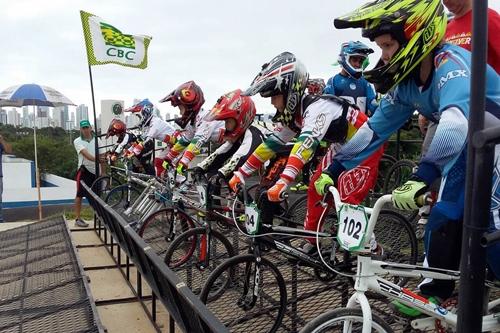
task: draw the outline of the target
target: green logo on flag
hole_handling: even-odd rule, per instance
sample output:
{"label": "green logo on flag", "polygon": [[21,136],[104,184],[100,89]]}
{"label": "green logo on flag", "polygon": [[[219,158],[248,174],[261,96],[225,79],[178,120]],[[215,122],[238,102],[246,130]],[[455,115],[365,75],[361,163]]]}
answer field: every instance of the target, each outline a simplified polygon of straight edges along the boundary
{"label": "green logo on flag", "polygon": [[117,47],[123,47],[133,49],[135,49],[135,41],[133,35],[122,34],[120,30],[116,29],[114,26],[101,22],[100,21],[100,26],[102,35],[105,41],[105,44]]}

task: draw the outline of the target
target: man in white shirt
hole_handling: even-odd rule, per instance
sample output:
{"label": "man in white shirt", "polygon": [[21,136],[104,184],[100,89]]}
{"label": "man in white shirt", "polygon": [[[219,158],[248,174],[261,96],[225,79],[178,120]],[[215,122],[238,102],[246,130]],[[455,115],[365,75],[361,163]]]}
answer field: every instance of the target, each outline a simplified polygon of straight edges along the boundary
{"label": "man in white shirt", "polygon": [[[92,130],[89,120],[82,120],[80,123],[80,137],[76,138],[73,143],[78,156],[78,170],[76,175],[77,191],[75,201],[75,225],[81,227],[88,227],[88,224],[80,218],[82,198],[88,194],[80,184],[80,180],[90,187],[96,178],[95,161],[96,152],[95,149],[95,134]],[[102,165],[100,169],[104,169]]]}

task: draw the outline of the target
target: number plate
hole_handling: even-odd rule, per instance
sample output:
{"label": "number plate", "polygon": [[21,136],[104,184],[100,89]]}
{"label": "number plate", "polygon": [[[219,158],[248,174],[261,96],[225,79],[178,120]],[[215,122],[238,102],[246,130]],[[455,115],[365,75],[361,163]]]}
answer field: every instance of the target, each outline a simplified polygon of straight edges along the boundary
{"label": "number plate", "polygon": [[205,187],[201,185],[198,185],[196,186],[197,190],[200,200],[201,205],[204,206],[206,205],[206,191]]}
{"label": "number plate", "polygon": [[363,247],[366,229],[368,224],[368,219],[364,209],[364,207],[344,204],[341,208],[338,214],[339,218],[339,222],[337,235],[337,239],[341,247],[349,251],[357,250]]}
{"label": "number plate", "polygon": [[260,218],[260,213],[258,209],[256,204],[252,203],[253,204],[247,204],[245,207],[245,226],[248,233],[253,235],[257,233],[259,228]]}

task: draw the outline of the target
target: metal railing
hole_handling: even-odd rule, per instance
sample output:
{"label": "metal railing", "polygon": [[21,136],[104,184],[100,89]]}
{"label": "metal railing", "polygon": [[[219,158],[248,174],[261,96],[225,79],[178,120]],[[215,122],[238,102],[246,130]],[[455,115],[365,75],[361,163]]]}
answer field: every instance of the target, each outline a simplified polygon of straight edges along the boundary
{"label": "metal railing", "polygon": [[[87,198],[97,217],[95,227],[99,231],[104,230],[105,243],[107,243],[107,232],[111,233],[111,254],[116,244],[118,248],[117,259],[111,255],[124,276],[130,281],[130,260],[138,270],[137,289],[136,296],[143,306],[159,332],[159,328],[156,324],[156,299],[160,300],[170,315],[169,333],[175,331],[174,322],[183,332],[228,332],[227,328],[220,322],[177,276],[128,224],[126,221],[83,183],[80,184],[90,193]],[[142,277],[146,280],[152,291],[152,307],[151,314],[143,302],[147,298],[142,295]],[[125,253],[127,265],[122,265],[121,250]]]}

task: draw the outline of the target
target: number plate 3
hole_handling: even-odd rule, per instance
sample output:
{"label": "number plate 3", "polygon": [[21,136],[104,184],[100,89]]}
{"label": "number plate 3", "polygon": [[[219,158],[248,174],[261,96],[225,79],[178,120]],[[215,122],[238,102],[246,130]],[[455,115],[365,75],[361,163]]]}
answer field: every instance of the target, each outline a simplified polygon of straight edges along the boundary
{"label": "number plate 3", "polygon": [[365,234],[368,223],[368,218],[365,212],[364,207],[344,204],[338,212],[339,220],[337,239],[341,247],[349,251],[358,250],[364,246],[364,242]]}

